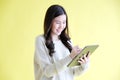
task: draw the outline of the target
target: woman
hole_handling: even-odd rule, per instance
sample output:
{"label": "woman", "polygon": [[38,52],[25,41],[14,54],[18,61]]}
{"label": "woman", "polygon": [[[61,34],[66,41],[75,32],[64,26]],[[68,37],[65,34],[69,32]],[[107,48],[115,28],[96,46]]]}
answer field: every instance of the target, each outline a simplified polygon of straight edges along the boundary
{"label": "woman", "polygon": [[89,54],[88,56],[84,55],[83,57],[78,60],[78,63],[80,63],[80,65],[76,67],[67,67],[67,66],[77,54],[79,54],[81,50],[78,46],[73,47],[70,43],[71,43],[70,38],[68,32],[68,18],[66,13],[63,7],[59,5],[53,5],[49,7],[46,13],[44,23],[44,35],[41,35],[37,36],[36,40],[35,51],[34,62],[35,76],[35,80],[72,80],[74,79],[74,75],[79,75],[85,71],[87,69],[89,61]]}

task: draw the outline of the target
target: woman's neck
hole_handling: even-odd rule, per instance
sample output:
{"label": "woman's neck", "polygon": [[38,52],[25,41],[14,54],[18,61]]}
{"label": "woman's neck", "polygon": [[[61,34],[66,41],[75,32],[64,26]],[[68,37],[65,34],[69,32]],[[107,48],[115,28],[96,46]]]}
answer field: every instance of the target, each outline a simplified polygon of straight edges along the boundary
{"label": "woman's neck", "polygon": [[56,41],[60,40],[58,35],[51,35],[53,41]]}

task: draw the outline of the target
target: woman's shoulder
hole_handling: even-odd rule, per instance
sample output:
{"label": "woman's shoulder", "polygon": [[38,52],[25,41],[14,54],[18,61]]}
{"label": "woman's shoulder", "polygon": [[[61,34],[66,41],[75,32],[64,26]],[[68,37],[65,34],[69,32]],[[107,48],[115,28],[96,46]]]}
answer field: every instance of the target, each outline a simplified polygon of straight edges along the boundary
{"label": "woman's shoulder", "polygon": [[36,41],[40,41],[44,42],[45,40],[45,39],[44,35],[39,35],[36,37]]}

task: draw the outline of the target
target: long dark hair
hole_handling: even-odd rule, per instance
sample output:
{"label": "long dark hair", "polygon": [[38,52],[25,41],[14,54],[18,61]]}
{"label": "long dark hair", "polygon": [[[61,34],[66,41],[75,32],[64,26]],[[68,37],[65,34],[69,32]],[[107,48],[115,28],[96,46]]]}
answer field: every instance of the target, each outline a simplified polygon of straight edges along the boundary
{"label": "long dark hair", "polygon": [[45,43],[47,47],[49,50],[49,54],[52,58],[53,53],[55,52],[54,49],[54,44],[52,40],[51,36],[50,32],[51,34],[51,24],[52,20],[56,17],[64,14],[65,16],[66,14],[66,27],[65,28],[61,33],[59,37],[60,37],[60,39],[62,42],[69,50],[71,53],[72,48],[70,44],[67,42],[70,41],[69,33],[68,26],[68,18],[67,14],[65,10],[62,6],[58,5],[53,5],[49,7],[46,13],[44,21],[44,35],[46,42],[47,43]]}

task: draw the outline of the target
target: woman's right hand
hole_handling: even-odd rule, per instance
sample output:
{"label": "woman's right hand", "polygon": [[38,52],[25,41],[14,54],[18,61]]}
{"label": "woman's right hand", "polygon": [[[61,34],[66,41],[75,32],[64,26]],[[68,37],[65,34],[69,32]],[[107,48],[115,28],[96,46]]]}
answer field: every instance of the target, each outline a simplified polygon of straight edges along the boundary
{"label": "woman's right hand", "polygon": [[80,53],[82,49],[79,48],[79,46],[74,46],[72,49],[70,56],[72,59]]}

